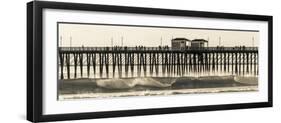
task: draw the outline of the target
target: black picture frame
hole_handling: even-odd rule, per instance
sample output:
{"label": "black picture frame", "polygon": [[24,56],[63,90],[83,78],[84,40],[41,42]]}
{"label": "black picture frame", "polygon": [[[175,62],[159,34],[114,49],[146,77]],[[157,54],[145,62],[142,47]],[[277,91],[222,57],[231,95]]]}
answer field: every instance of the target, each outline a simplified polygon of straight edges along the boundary
{"label": "black picture frame", "polygon": [[[38,1],[35,1],[27,3],[27,120],[34,122],[57,121],[69,120],[88,119],[100,118],[129,116],[162,114],[179,113],[192,112],[209,111],[218,110],[241,109],[250,108],[269,107],[273,106],[272,74],[273,61],[272,51],[273,53],[273,38],[272,40],[273,34],[273,16],[258,15],[240,14],[226,13],[208,12],[196,11],[176,10],[166,9],[150,8],[130,7],[120,6],[98,5],[88,4],[72,3],[54,2]],[[210,18],[216,18],[246,20],[251,20],[264,21],[268,22],[268,99],[266,102],[248,103],[235,104],[213,105],[202,106],[180,107],[166,107],[154,109],[125,110],[119,111],[94,112],[86,113],[83,112],[79,113],[68,114],[48,115],[43,115],[43,100],[42,89],[43,91],[42,76],[43,71],[42,62],[42,44],[42,32],[43,28],[42,23],[42,19],[43,15],[42,10],[46,8],[54,9],[77,10],[93,11],[110,12],[131,13],[142,14],[159,15],[180,16],[199,17]]]}

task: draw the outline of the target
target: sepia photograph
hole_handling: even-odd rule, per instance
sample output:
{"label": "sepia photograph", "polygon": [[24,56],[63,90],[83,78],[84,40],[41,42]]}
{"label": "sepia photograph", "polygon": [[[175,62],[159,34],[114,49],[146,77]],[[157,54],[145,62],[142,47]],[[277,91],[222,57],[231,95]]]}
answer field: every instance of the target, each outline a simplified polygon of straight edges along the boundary
{"label": "sepia photograph", "polygon": [[189,94],[216,93],[239,92],[258,91],[258,61],[259,31],[255,30],[214,29],[212,28],[178,27],[150,26],[146,25],[129,25],[86,23],[57,22],[58,34],[57,33],[58,52],[58,75],[58,100],[97,98],[125,97],[134,96],[143,96]]}
{"label": "sepia photograph", "polygon": [[240,13],[236,10],[232,13],[216,12],[200,10],[196,11],[181,9],[153,8],[145,7],[110,5],[78,3],[39,1],[34,1],[27,4],[27,87],[27,120],[34,122],[60,121],[116,117],[195,112],[254,108],[273,107],[273,17],[269,15]]}

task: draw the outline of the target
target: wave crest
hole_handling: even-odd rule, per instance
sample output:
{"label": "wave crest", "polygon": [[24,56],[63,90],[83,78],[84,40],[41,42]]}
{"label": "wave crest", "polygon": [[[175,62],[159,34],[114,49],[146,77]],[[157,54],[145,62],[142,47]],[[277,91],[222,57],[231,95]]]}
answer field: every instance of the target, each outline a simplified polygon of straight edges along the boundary
{"label": "wave crest", "polygon": [[111,89],[127,89],[132,88],[139,85],[139,86],[143,86],[156,87],[161,88],[170,87],[175,81],[176,83],[176,78],[174,79],[170,79],[170,81],[165,83],[161,83],[160,81],[154,78],[135,78],[133,79],[110,79],[98,80],[97,79],[96,84],[100,87]]}
{"label": "wave crest", "polygon": [[188,87],[189,88],[212,87],[217,87],[232,86],[241,84],[244,85],[257,85],[258,79],[257,81],[257,77],[246,77],[226,76],[203,76],[201,77],[188,77],[170,78],[152,77],[132,78],[127,78],[121,79],[123,78],[105,79],[100,79],[96,80],[96,85],[99,87],[110,89],[128,89],[133,88],[137,86],[141,86],[159,88],[164,88],[169,87],[178,88],[176,87],[184,88]]}

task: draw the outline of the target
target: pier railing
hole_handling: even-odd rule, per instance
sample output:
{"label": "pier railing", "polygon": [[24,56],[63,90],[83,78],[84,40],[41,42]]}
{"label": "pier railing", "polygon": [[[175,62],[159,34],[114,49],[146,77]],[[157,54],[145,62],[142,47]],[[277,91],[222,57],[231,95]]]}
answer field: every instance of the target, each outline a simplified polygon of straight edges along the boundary
{"label": "pier railing", "polygon": [[189,47],[181,48],[163,47],[145,47],[139,46],[137,47],[59,47],[59,50],[63,52],[77,52],[75,51],[82,52],[91,52],[112,51],[116,51],[120,52],[125,51],[139,51],[137,52],[146,51],[154,51],[163,52],[180,51],[184,52],[189,51],[199,51],[204,52],[208,51],[212,52],[221,51],[230,51],[234,52],[241,51],[249,51],[256,52],[258,51],[258,47],[238,47]]}

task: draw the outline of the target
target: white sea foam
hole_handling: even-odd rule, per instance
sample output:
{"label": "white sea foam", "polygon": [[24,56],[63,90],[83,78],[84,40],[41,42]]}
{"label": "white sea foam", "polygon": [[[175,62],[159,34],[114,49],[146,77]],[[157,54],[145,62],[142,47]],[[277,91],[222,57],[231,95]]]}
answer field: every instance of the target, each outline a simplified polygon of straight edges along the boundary
{"label": "white sea foam", "polygon": [[169,83],[162,83],[159,81],[153,78],[135,78],[133,79],[105,79],[97,80],[96,83],[99,87],[114,89],[125,89],[132,88],[138,85],[141,86],[157,87],[161,88],[162,87],[168,87],[172,85],[176,80],[176,78],[172,79],[171,78]]}

